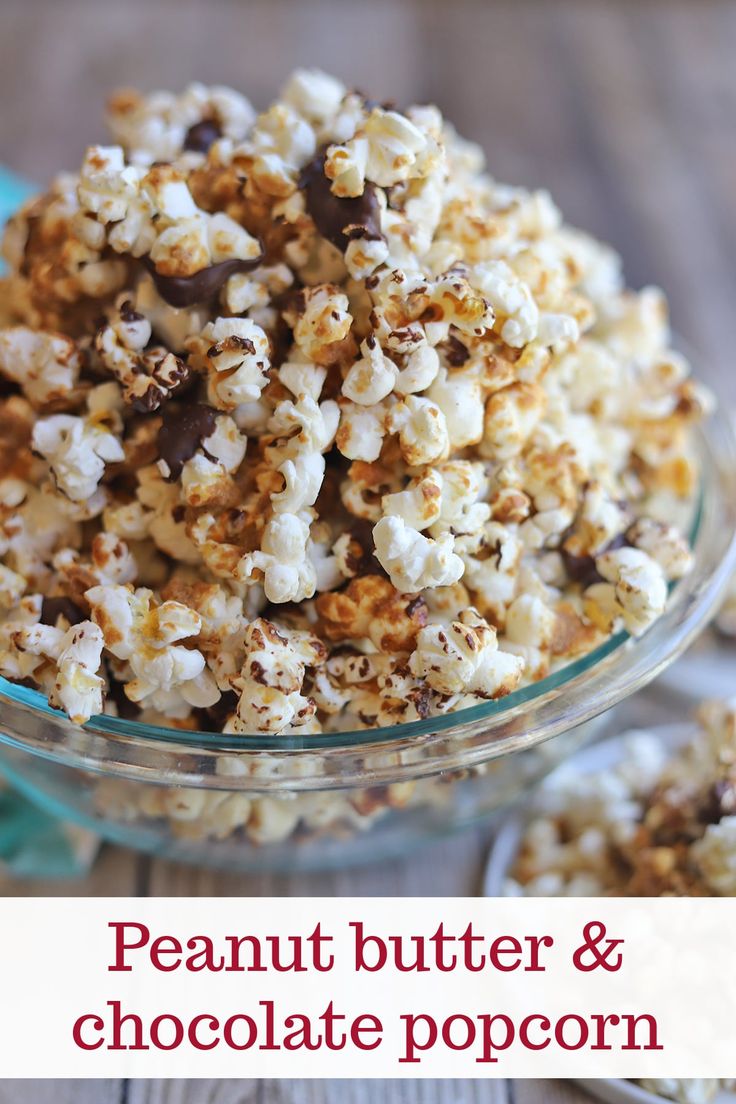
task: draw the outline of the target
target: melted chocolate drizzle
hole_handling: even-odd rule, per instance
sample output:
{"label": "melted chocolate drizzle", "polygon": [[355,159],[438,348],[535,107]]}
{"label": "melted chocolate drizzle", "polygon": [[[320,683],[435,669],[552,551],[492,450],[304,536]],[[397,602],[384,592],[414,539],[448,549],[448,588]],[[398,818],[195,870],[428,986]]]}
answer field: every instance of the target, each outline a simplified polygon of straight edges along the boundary
{"label": "melted chocolate drizzle", "polygon": [[85,615],[81,608],[72,600],[63,596],[56,597],[44,597],[42,601],[40,623],[51,626],[55,626],[59,617],[63,616],[70,625],[75,625],[85,620]]}
{"label": "melted chocolate drizzle", "polygon": [[452,367],[461,367],[466,363],[469,358],[470,354],[467,346],[454,335],[450,335],[446,340],[442,346],[446,361]]}
{"label": "melted chocolate drizzle", "polygon": [[179,478],[184,463],[192,457],[203,440],[210,436],[215,427],[217,411],[208,405],[197,403],[193,403],[174,409],[167,407],[163,412],[162,423],[157,436],[158,455],[165,461],[169,469],[168,481],[172,482]]}
{"label": "melted chocolate drizzle", "polygon": [[380,227],[380,211],[375,184],[366,182],[362,196],[352,198],[336,197],[331,190],[331,182],[324,173],[326,148],[322,147],[312,162],[303,169],[298,186],[304,190],[307,210],[321,235],[344,253],[350,240],[357,238],[379,240],[383,238]]}
{"label": "melted chocolate drizzle", "polygon": [[251,271],[261,265],[264,255],[262,247],[259,256],[249,260],[233,258],[205,268],[188,277],[172,277],[159,274],[150,258],[141,258],[151,274],[159,294],[173,308],[185,308],[213,298],[231,276],[240,273]]}
{"label": "melted chocolate drizzle", "polygon": [[183,146],[184,150],[206,154],[210,148],[222,135],[222,131],[217,121],[211,118],[206,118],[190,127],[186,134]]}
{"label": "melted chocolate drizzle", "polygon": [[614,538],[594,556],[588,554],[584,555],[576,555],[566,550],[563,542],[560,551],[565,569],[571,581],[579,583],[583,589],[605,580],[596,569],[596,557],[604,553],[625,547],[629,542],[623,532]]}

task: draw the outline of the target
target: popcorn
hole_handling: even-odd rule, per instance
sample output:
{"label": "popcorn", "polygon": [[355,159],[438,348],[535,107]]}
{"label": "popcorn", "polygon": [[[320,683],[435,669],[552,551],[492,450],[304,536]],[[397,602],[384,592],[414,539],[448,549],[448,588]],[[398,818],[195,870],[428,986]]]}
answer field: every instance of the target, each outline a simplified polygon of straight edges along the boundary
{"label": "popcorn", "polygon": [[647,518],[640,518],[626,534],[631,544],[650,555],[659,565],[669,580],[682,578],[692,567],[692,554],[684,538],[673,526]]}
{"label": "popcorn", "polygon": [[620,762],[601,771],[582,775],[573,765],[558,769],[542,787],[535,817],[528,826],[505,892],[528,895],[605,896],[736,896],[736,774],[736,718],[733,703],[705,703],[699,711],[700,728],[689,744],[673,748],[653,733],[639,732],[628,735]]}
{"label": "popcorn", "polygon": [[440,366],[426,394],[439,409],[444,419],[451,451],[478,444],[484,434],[483,394],[481,376],[475,367],[450,373]]}
{"label": "popcorn", "polygon": [[308,122],[286,103],[276,103],[266,112],[257,117],[247,139],[240,148],[249,161],[249,166],[258,187],[268,194],[278,196],[287,196],[295,189],[298,172],[314,155],[316,148],[315,134]]}
{"label": "popcorn", "polygon": [[0,606],[6,609],[11,609],[21,598],[26,588],[26,580],[23,576],[4,565],[0,565]]}
{"label": "popcorn", "polygon": [[255,113],[246,99],[231,89],[218,86],[208,89],[194,82],[179,97],[161,91],[145,96],[127,90],[116,94],[108,105],[107,122],[114,136],[125,149],[132,163],[146,165],[159,161],[171,160],[187,149],[205,153],[209,141],[216,141],[220,135],[236,140],[242,138],[251,124]]}
{"label": "popcorn", "polygon": [[397,112],[375,107],[355,137],[343,145],[328,148],[325,171],[333,182],[332,189],[335,195],[342,197],[362,195],[365,178],[383,187],[389,187],[416,175],[426,175],[434,143],[406,117]]}
{"label": "popcorn", "polygon": [[489,522],[476,534],[456,541],[456,549],[464,564],[463,581],[474,595],[484,616],[491,616],[496,623],[503,624],[505,617],[505,611],[515,595],[520,564],[523,553],[523,544],[512,530],[497,522]]}
{"label": "popcorn", "polygon": [[449,454],[450,443],[445,418],[438,406],[429,399],[412,395],[408,395],[389,409],[386,424],[389,432],[398,434],[402,456],[409,466],[417,466],[445,458]]}
{"label": "popcorn", "polygon": [[483,427],[483,436],[480,450],[482,455],[495,460],[504,461],[522,452],[543,414],[546,403],[546,397],[541,387],[532,384],[518,383],[493,393],[486,404]]}
{"label": "popcorn", "polygon": [[453,552],[454,540],[450,533],[444,533],[436,540],[430,539],[408,526],[400,517],[388,516],[382,518],[375,526],[373,532],[377,558],[388,574],[392,583],[398,590],[411,593],[420,591],[426,588],[452,585],[463,575],[464,567],[462,559]]}
{"label": "popcorn", "polygon": [[223,410],[234,410],[241,404],[257,401],[267,382],[267,372],[270,366],[268,338],[262,329],[249,319],[229,318],[218,318],[206,325],[199,336],[190,340],[188,346],[197,360],[209,374],[208,396],[212,404]]}
{"label": "popcorn", "polygon": [[707,826],[704,836],[692,846],[693,856],[707,885],[714,894],[725,896],[736,896],[736,815],[722,818],[718,824],[711,824]]}
{"label": "popcorn", "polygon": [[442,512],[443,477],[436,469],[429,469],[419,480],[413,481],[406,490],[383,496],[381,505],[385,517],[399,517],[405,524],[419,531],[429,528],[440,519]]}
{"label": "popcorn", "polygon": [[[566,225],[547,193],[500,184],[484,173],[481,151],[458,136],[434,106],[381,106],[317,70],[299,69],[275,102],[258,115],[239,92],[191,83],[181,94],[121,92],[109,104],[110,143],[88,147],[77,173],[63,174],[12,218],[3,240],[5,309],[0,346],[0,669],[10,678],[26,679],[78,718],[100,709],[114,713],[121,686],[140,720],[192,730],[202,726],[231,733],[339,730],[425,719],[539,680],[623,628],[639,635],[665,610],[669,585],[691,569],[692,553],[676,525],[698,482],[692,431],[712,403],[669,343],[666,303],[658,290],[628,291],[614,251]],[[306,797],[297,810],[250,797],[185,794],[145,806],[181,834],[241,832],[253,839],[285,838],[334,815]],[[364,824],[380,806],[408,799],[388,792],[357,807],[342,798],[338,817]],[[90,616],[93,635],[61,641]]]}
{"label": "popcorn", "polygon": [[102,326],[95,336],[95,349],[102,363],[120,383],[124,399],[138,410],[154,411],[188,379],[189,372],[182,360],[161,346],[149,346],[152,330],[149,320],[133,308],[129,298],[123,294],[117,305],[118,316],[108,324]]}
{"label": "popcorn", "polygon": [[297,602],[313,597],[316,587],[316,570],[307,553],[309,527],[302,518],[292,513],[285,512],[277,514],[269,521],[264,530],[260,550],[244,556],[237,567],[236,577],[246,583],[252,579],[254,570],[262,571],[264,592],[269,601],[279,603],[292,601]]}
{"label": "popcorn", "polygon": [[348,310],[348,298],[336,288],[329,285],[321,285],[304,291],[304,309],[294,313],[295,319],[293,333],[295,342],[303,355],[319,364],[329,365],[339,353],[341,345],[349,335],[352,322],[352,317]]}
{"label": "popcorn", "polygon": [[521,348],[538,338],[539,311],[527,285],[516,277],[509,265],[500,260],[475,265],[471,271],[470,278],[472,283],[488,301],[494,311],[496,327],[505,343],[513,348]]}
{"label": "popcorn", "polygon": [[281,93],[282,99],[304,117],[323,125],[337,113],[346,91],[344,85],[337,79],[316,69],[298,69],[290,76]]}
{"label": "popcorn", "polygon": [[645,1079],[638,1082],[642,1087],[655,1094],[664,1096],[681,1104],[707,1104],[716,1096],[720,1089],[732,1087],[733,1081],[708,1078],[674,1079]]}
{"label": "popcorn", "polygon": [[372,335],[361,344],[361,358],[354,363],[349,370],[342,386],[342,393],[355,403],[365,406],[374,406],[393,392],[399,374],[395,364],[385,355]]}
{"label": "popcorn", "polygon": [[307,724],[315,712],[315,703],[301,694],[306,668],[321,665],[326,657],[326,649],[318,639],[307,633],[279,630],[269,621],[258,619],[249,625],[245,635],[245,659],[237,684],[242,689],[233,723],[234,732],[279,732],[289,725],[297,727]]}
{"label": "popcorn", "polygon": [[37,332],[25,326],[16,326],[0,330],[0,374],[20,385],[24,394],[33,405],[39,408],[50,402],[70,397],[77,386],[82,359],[75,343],[63,334],[54,334],[41,331]]}
{"label": "popcorn", "polygon": [[386,579],[376,575],[366,574],[351,581],[346,590],[320,595],[316,602],[316,609],[320,619],[320,627],[327,639],[336,642],[369,640],[378,651],[404,653],[412,650],[419,630],[426,624],[427,610],[425,601],[398,592]]}
{"label": "popcorn", "polygon": [[168,601],[155,606],[153,592],[144,588],[134,589],[118,585],[94,586],[84,594],[91,608],[93,621],[101,630],[106,648],[117,660],[126,660],[133,676],[125,685],[126,696],[136,703],[145,701],[154,709],[162,707],[172,716],[184,706],[209,706],[219,699],[220,693],[210,672],[206,670],[204,657],[199,651],[179,645],[177,641],[198,635],[201,627],[201,619],[198,614],[179,603]]}
{"label": "popcorn", "polygon": [[604,553],[596,559],[596,568],[607,582],[590,586],[586,592],[586,605],[593,620],[600,616],[607,625],[618,625],[620,621],[633,635],[639,635],[663,612],[667,596],[666,579],[659,563],[640,549],[626,548]]}
{"label": "popcorn", "polygon": [[58,414],[38,420],[34,427],[32,438],[33,448],[47,460],[59,489],[73,501],[80,502],[91,499],[95,495],[107,463],[123,460],[125,454],[119,438],[102,425],[96,424],[91,417],[83,418],[71,415]]}
{"label": "popcorn", "polygon": [[104,680],[96,673],[100,666],[104,637],[98,626],[88,621],[70,628],[61,640],[57,661],[57,674],[55,683],[49,695],[49,704],[65,711],[73,722],[81,724],[102,710]]}
{"label": "popcorn", "polygon": [[493,699],[509,693],[519,684],[524,666],[523,660],[499,650],[495,631],[475,610],[469,609],[448,626],[430,624],[418,632],[416,649],[411,655],[409,665],[413,674],[425,678],[434,689],[446,694],[473,693],[482,698]]}
{"label": "popcorn", "polygon": [[269,427],[278,433],[291,434],[296,427],[297,433],[288,437],[268,451],[268,457],[283,478],[285,486],[282,491],[271,495],[271,502],[276,513],[291,513],[298,514],[315,503],[324,479],[325,463],[322,454],[330,448],[337,432],[339,413],[336,403],[328,401],[319,405],[309,396],[301,396],[295,404],[288,400],[278,404]]}
{"label": "popcorn", "polygon": [[550,659],[553,639],[557,623],[555,613],[542,600],[538,595],[528,593],[517,596],[507,608],[504,630],[504,645],[507,650],[523,659],[525,672],[535,678],[540,678],[549,673]]}
{"label": "popcorn", "polygon": [[340,424],[336,436],[337,447],[343,455],[352,460],[360,460],[370,463],[377,460],[380,455],[387,426],[387,408],[380,403],[373,406],[365,406],[352,403],[342,403],[340,408],[341,412]]}

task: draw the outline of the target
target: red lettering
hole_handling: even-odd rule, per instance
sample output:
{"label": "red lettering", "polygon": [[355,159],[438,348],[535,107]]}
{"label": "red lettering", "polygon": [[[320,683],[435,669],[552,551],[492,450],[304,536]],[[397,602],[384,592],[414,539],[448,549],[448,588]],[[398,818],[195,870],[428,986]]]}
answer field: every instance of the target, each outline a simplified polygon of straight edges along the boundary
{"label": "red lettering", "polygon": [[[403,1014],[400,1018],[405,1024],[404,1036],[404,1055],[399,1059],[400,1063],[419,1063],[422,1059],[416,1056],[416,1051],[423,1052],[429,1050],[435,1045],[438,1035],[437,1022],[428,1014]],[[416,1035],[416,1029],[422,1022],[426,1027],[426,1037],[423,1043],[419,1042]]]}
{"label": "red lettering", "polygon": [[194,1017],[189,1024],[187,1034],[189,1042],[195,1049],[206,1051],[212,1050],[219,1044],[220,1040],[216,1035],[209,1043],[205,1043],[200,1040],[198,1033],[199,1024],[207,1020],[212,1033],[215,1033],[219,1027],[219,1020],[212,1015],[202,1014]]}
{"label": "red lettering", "polygon": [[[350,926],[355,932],[355,954],[354,959],[356,971],[377,972],[385,966],[387,958],[387,949],[384,941],[377,936],[364,934],[364,926],[362,922],[351,922]],[[375,960],[372,964],[367,961],[365,951],[368,946],[375,947]]]}
{"label": "red lettering", "polygon": [[[115,964],[107,967],[110,972],[130,972],[133,968],[125,963],[125,951],[139,949],[147,945],[150,939],[150,931],[146,925],[133,922],[111,922],[107,925],[115,931]],[[134,942],[126,942],[126,929],[135,929],[138,933],[138,939]]]}
{"label": "red lettering", "polygon": [[87,1021],[91,1021],[94,1031],[102,1031],[104,1024],[103,1020],[95,1014],[88,1014],[80,1017],[76,1020],[73,1029],[73,1039],[76,1045],[81,1049],[88,1051],[92,1051],[98,1049],[103,1045],[104,1039],[100,1038],[94,1043],[89,1043],[85,1042],[82,1036],[82,1031],[83,1027]]}

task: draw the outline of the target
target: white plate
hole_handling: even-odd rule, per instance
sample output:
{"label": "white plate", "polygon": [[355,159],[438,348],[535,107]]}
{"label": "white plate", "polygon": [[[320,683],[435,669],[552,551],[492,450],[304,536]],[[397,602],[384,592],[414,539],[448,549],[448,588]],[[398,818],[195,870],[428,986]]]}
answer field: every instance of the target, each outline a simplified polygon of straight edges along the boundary
{"label": "white plate", "polygon": [[[672,1104],[669,1099],[648,1091],[633,1082],[621,1079],[575,1079],[577,1083],[588,1092],[608,1104],[662,1104],[663,1101]],[[710,1104],[736,1104],[736,1093],[729,1091],[721,1091]]]}
{"label": "white plate", "polygon": [[[527,823],[533,818],[537,807],[536,794],[532,793],[519,807],[503,820],[495,836],[487,862],[483,883],[483,895],[489,897],[500,896],[509,871],[515,861]],[[591,774],[616,765],[621,762],[625,754],[625,743],[637,730],[630,730],[619,735],[605,739],[579,752],[566,761],[563,768],[567,771],[573,766],[582,774]],[[697,731],[693,723],[682,723],[654,727],[643,730],[667,742],[674,750],[687,742]]]}

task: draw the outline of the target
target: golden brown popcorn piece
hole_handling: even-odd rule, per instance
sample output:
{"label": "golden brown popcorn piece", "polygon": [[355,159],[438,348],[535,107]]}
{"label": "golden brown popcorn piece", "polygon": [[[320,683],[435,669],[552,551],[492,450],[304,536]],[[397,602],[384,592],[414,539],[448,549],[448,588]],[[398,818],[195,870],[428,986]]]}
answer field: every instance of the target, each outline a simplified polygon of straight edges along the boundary
{"label": "golden brown popcorn piece", "polygon": [[401,594],[384,578],[377,575],[366,575],[353,579],[345,591],[325,593],[317,598],[316,606],[320,619],[320,628],[328,640],[336,642],[369,638],[380,651],[406,653],[413,649],[418,631],[427,623],[427,606],[421,597]]}
{"label": "golden brown popcorn piece", "polygon": [[588,653],[601,640],[601,636],[593,625],[586,621],[573,605],[567,602],[560,602],[555,610],[555,623],[551,646],[551,655],[571,658]]}

